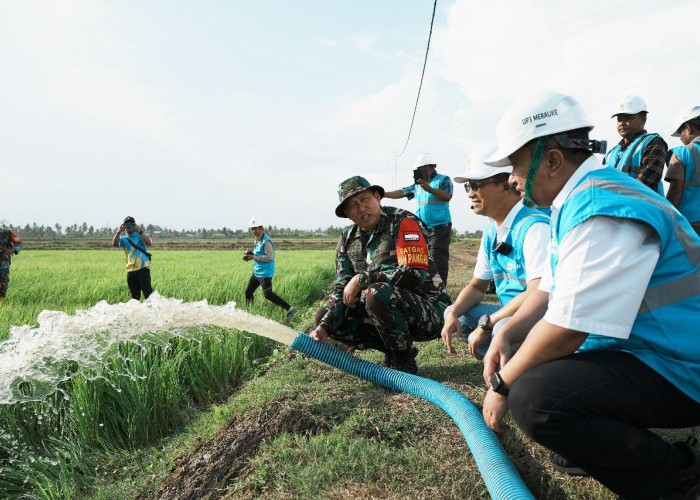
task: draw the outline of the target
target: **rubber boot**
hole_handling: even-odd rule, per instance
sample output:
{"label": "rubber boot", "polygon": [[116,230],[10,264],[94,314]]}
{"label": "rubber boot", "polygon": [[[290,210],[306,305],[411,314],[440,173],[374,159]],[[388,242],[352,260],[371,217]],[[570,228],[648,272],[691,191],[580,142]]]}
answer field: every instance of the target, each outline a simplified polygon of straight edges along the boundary
{"label": "rubber boot", "polygon": [[392,350],[392,364],[391,368],[408,373],[416,375],[418,374],[418,368],[415,359],[418,353],[418,349],[414,347],[402,350]]}

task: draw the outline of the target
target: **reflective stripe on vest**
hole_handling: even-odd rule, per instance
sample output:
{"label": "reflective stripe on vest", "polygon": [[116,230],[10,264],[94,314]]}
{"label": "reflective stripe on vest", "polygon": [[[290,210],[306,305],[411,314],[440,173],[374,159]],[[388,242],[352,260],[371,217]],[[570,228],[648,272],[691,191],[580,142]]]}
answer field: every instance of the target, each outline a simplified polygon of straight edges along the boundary
{"label": "reflective stripe on vest", "polygon": [[696,324],[700,316],[700,240],[684,217],[667,201],[651,194],[637,182],[611,169],[600,169],[587,174],[572,192],[552,223],[552,268],[554,273],[558,259],[558,244],[570,230],[591,217],[604,216],[637,220],[653,228],[659,237],[661,253],[654,269],[628,339],[621,339],[603,336],[591,331],[579,350],[612,349],[630,352],[695,400],[700,402],[700,347]]}
{"label": "reflective stripe on vest", "polygon": [[[417,207],[416,215],[430,228],[440,225],[446,224],[451,222],[451,217],[449,209],[449,202],[445,202],[428,192],[418,185],[417,185],[414,192],[416,197]],[[429,184],[434,189],[439,190],[441,184],[446,177],[441,174],[436,174]]]}
{"label": "reflective stripe on vest", "polygon": [[[641,170],[642,157],[644,148],[659,134],[651,133],[649,134],[640,134],[623,152],[621,145],[615,146],[605,157],[605,165],[613,167],[627,174],[636,180]],[[664,196],[662,181],[660,179],[656,190],[660,195]]]}
{"label": "reflective stripe on vest", "polygon": [[684,167],[684,185],[678,209],[690,222],[696,222],[700,221],[700,139],[697,139],[686,146],[677,147],[671,150],[679,159]]}
{"label": "reflective stripe on vest", "polygon": [[[271,278],[274,276],[275,266],[275,258],[268,262],[259,262],[255,259],[253,273],[256,277],[267,278]],[[265,232],[260,241],[255,243],[253,253],[258,256],[265,255],[264,247],[267,241],[271,243],[274,250],[275,246],[274,243]]]}
{"label": "reflective stripe on vest", "polygon": [[504,242],[513,247],[509,254],[503,255],[495,251],[497,236],[497,229],[494,221],[487,227],[487,235],[484,239],[485,251],[496,287],[496,293],[502,306],[507,303],[525,290],[527,286],[525,262],[523,251],[524,240],[528,230],[532,225],[538,222],[549,223],[549,218],[540,212],[523,206],[515,216]]}

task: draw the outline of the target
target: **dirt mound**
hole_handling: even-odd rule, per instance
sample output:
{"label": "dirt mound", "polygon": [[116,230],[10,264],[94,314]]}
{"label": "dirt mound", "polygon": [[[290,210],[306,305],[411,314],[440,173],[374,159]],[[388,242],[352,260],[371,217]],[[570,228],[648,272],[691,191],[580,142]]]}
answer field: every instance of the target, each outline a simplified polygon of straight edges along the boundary
{"label": "dirt mound", "polygon": [[328,430],[329,426],[315,417],[307,409],[292,406],[284,401],[275,401],[263,410],[235,418],[213,438],[201,442],[194,451],[177,459],[174,465],[174,471],[160,486],[152,496],[138,496],[139,500],[153,499],[172,500],[198,500],[211,495],[215,497],[223,494],[226,488],[243,470],[251,457],[256,454],[262,442],[284,433],[305,434]]}

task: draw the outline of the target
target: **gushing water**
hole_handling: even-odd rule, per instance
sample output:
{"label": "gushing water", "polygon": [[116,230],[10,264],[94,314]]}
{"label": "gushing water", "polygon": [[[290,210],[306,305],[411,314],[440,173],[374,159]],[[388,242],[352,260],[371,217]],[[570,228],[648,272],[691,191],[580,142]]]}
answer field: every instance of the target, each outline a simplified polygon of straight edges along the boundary
{"label": "gushing water", "polygon": [[151,343],[164,345],[173,337],[193,338],[187,327],[212,326],[251,332],[290,346],[299,332],[271,320],[250,314],[236,308],[234,301],[222,306],[209,305],[206,300],[199,302],[184,302],[178,299],[166,298],[155,293],[142,303],[133,300],[126,303],[110,304],[103,301],[86,310],[79,310],[72,316],[59,311],[42,311],[38,317],[39,326],[12,326],[9,339],[0,342],[0,404],[10,404],[23,401],[41,401],[57,390],[60,383],[70,378],[71,374],[66,372],[66,365],[71,361],[82,367],[90,368],[99,376],[104,365],[105,358],[114,353],[120,343],[127,341],[140,345]]}

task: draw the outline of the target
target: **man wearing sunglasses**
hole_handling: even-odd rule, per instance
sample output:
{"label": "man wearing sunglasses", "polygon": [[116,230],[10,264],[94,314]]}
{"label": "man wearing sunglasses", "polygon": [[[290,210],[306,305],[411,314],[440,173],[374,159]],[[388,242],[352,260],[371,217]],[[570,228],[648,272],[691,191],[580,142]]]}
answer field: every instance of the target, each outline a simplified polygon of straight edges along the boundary
{"label": "man wearing sunglasses", "polygon": [[[128,216],[124,220],[113,239],[112,245],[123,249],[126,257],[127,273],[127,282],[132,298],[140,301],[142,292],[145,300],[147,299],[153,291],[151,283],[150,266],[151,260],[151,256],[146,247],[151,246],[152,243],[150,239],[136,223],[134,217]],[[126,235],[122,235],[125,231]]]}
{"label": "man wearing sunglasses", "polygon": [[[492,336],[523,303],[527,295],[538,287],[545,261],[549,236],[549,217],[538,211],[524,206],[519,193],[508,184],[509,169],[492,167],[484,164],[483,160],[495,152],[495,143],[478,147],[467,160],[466,176],[453,179],[458,183],[463,183],[475,214],[487,216],[490,220],[481,242],[472,280],[460,293],[453,306],[445,311],[445,324],[441,333],[443,342],[450,354],[457,354],[452,345],[452,335],[459,333],[468,346],[469,353],[477,359],[482,359],[488,348]],[[492,279],[495,283],[500,305],[481,303]]]}

